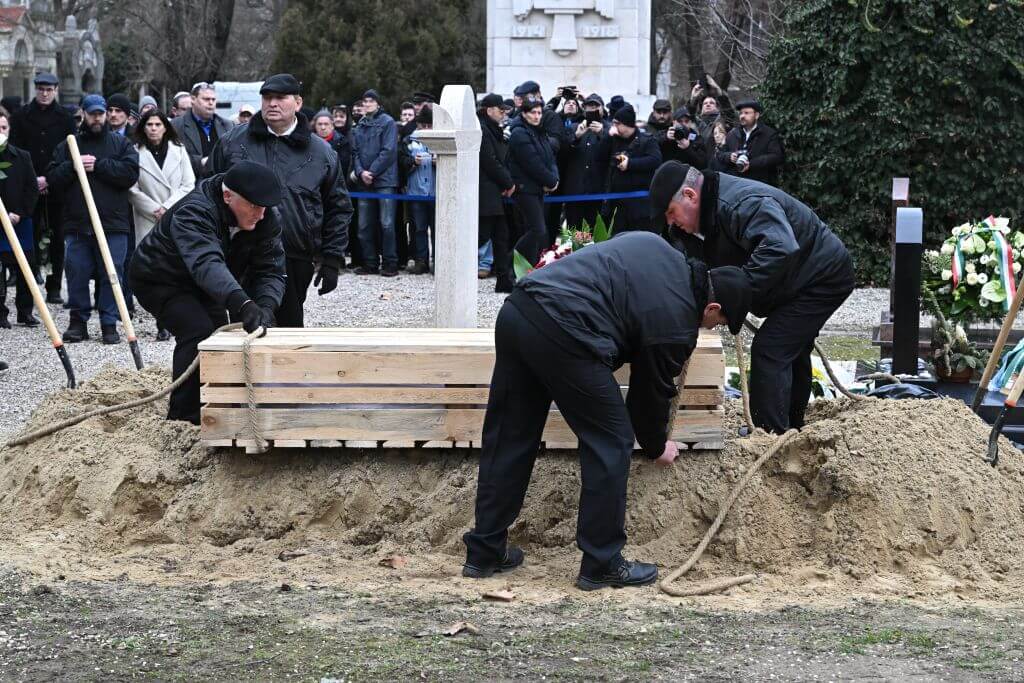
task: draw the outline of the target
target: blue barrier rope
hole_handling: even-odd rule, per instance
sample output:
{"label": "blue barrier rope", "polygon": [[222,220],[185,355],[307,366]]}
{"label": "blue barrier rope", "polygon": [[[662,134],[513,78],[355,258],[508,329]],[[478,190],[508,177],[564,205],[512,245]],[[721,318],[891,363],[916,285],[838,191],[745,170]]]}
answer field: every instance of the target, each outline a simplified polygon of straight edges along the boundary
{"label": "blue barrier rope", "polygon": [[[649,197],[649,191],[633,191],[631,192],[588,194],[564,195],[548,195],[543,198],[544,203],[565,203],[628,199],[637,199]],[[436,202],[436,195],[417,195],[386,193],[360,192],[350,192],[350,197],[356,199],[371,199],[382,200],[389,199],[407,201]],[[505,198],[506,203],[513,203],[512,198]]]}

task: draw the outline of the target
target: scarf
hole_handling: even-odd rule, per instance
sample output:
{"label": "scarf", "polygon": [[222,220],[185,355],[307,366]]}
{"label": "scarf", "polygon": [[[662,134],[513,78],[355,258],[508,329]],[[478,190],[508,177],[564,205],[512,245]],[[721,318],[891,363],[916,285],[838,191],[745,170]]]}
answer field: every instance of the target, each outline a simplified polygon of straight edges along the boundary
{"label": "scarf", "polygon": [[146,148],[151,154],[158,165],[162,170],[166,159],[168,148],[168,144],[166,136],[158,145],[154,146],[147,141]]}

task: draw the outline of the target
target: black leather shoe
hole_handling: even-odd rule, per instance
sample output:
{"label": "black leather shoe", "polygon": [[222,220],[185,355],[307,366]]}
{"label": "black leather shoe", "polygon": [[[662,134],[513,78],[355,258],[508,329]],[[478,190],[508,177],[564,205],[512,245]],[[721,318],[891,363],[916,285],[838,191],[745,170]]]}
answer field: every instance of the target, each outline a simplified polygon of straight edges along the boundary
{"label": "black leather shoe", "polygon": [[17,317],[17,323],[24,326],[29,327],[34,327],[38,326],[41,322],[31,313],[22,315],[20,313]]}
{"label": "black leather shoe", "polygon": [[47,293],[46,298],[46,303],[59,304],[64,304],[64,301],[59,291],[52,291]]}
{"label": "black leather shoe", "polygon": [[621,588],[626,587],[638,587],[652,584],[658,579],[658,570],[656,565],[637,561],[627,561],[620,557],[608,569],[596,575],[588,576],[581,572],[578,576],[575,587],[585,591],[591,591],[609,587]]}
{"label": "black leather shoe", "polygon": [[85,322],[78,320],[72,320],[63,335],[63,341],[67,343],[76,343],[89,339],[87,327]]}
{"label": "black leather shoe", "polygon": [[478,567],[467,562],[463,567],[462,574],[464,577],[475,578],[487,578],[491,576],[495,573],[500,573],[512,571],[523,564],[525,555],[523,551],[519,547],[513,546],[506,549],[504,557],[499,564],[485,567]]}
{"label": "black leather shoe", "polygon": [[497,293],[509,293],[513,292],[514,282],[508,275],[498,275],[496,280],[495,291]]}
{"label": "black leather shoe", "polygon": [[116,325],[101,325],[102,339],[103,344],[111,345],[120,343],[120,337],[117,331]]}
{"label": "black leather shoe", "polygon": [[394,277],[398,276],[399,272],[396,268],[385,268],[380,271],[381,276],[386,277]]}
{"label": "black leather shoe", "polygon": [[357,266],[354,271],[356,275],[374,275],[378,274],[379,270],[377,268],[373,268],[365,266]]}
{"label": "black leather shoe", "polygon": [[156,337],[156,341],[161,342],[170,341],[172,334],[167,330],[159,327]]}

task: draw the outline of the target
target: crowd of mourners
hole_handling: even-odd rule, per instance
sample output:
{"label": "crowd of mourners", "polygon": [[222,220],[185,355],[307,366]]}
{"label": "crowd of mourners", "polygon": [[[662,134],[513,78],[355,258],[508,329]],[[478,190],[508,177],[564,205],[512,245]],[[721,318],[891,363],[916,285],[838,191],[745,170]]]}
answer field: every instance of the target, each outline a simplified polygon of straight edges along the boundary
{"label": "crowd of mourners", "polygon": [[[286,176],[289,189],[279,210],[294,227],[283,232],[288,274],[286,295],[276,315],[278,324],[302,325],[302,305],[311,281],[323,295],[337,286],[338,273],[349,267],[358,275],[426,274],[433,271],[435,158],[420,131],[432,128],[435,95],[416,91],[391,116],[373,88],[354,102],[316,111],[303,106],[300,83],[288,74],[273,76],[263,85],[261,110],[245,105],[225,116],[218,112],[216,85],[202,81],[172,97],[165,112],[149,95],[135,103],[122,93],[85,95],[78,104],[61,104],[57,77],[42,72],[34,78],[35,96],[26,104],[11,96],[0,101],[1,162],[9,164],[0,183],[0,194],[48,302],[71,309],[64,342],[89,339],[87,323],[96,309],[103,343],[119,343],[117,309],[66,139],[74,134],[129,310],[134,312],[134,297],[125,275],[136,247],[167,211],[194,189],[199,180],[227,170],[236,160],[254,157]],[[657,100],[645,121],[621,95],[608,98],[565,85],[546,100],[537,82],[525,81],[508,97],[491,93],[479,98],[477,115],[481,124],[478,276],[495,278],[496,292],[512,291],[512,245],[532,260],[566,227],[577,231],[602,219],[614,233],[653,229],[650,201],[644,196],[657,167],[669,160],[777,185],[785,155],[779,134],[759,120],[763,110],[756,100],[733,101],[710,77],[694,85],[686,101]],[[32,297],[7,244],[0,239],[0,264],[6,285],[15,285],[15,323],[36,326]],[[11,327],[5,287],[0,302],[0,327]],[[157,339],[168,340],[171,333],[160,327]],[[315,136],[327,145],[309,145]]]}

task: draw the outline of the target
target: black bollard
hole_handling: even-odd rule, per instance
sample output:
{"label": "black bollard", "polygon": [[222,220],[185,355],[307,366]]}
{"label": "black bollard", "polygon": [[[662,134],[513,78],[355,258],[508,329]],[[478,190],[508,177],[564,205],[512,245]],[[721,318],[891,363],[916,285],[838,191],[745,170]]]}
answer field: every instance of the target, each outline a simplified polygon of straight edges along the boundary
{"label": "black bollard", "polygon": [[923,214],[920,208],[901,208],[897,209],[895,236],[894,270],[891,297],[893,304],[893,355],[892,374],[918,375],[919,331],[923,226]]}

